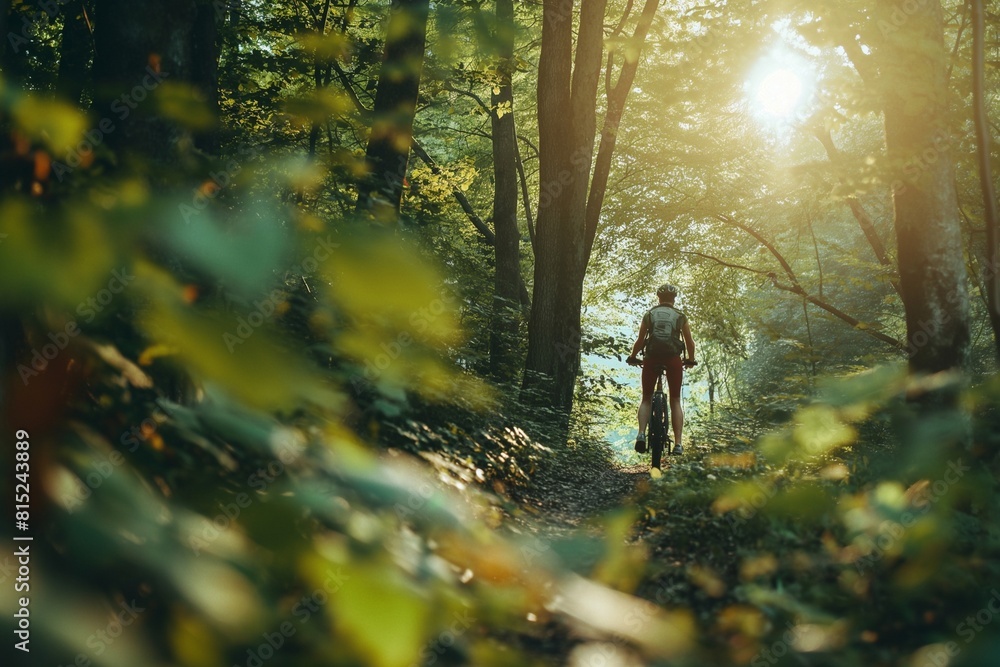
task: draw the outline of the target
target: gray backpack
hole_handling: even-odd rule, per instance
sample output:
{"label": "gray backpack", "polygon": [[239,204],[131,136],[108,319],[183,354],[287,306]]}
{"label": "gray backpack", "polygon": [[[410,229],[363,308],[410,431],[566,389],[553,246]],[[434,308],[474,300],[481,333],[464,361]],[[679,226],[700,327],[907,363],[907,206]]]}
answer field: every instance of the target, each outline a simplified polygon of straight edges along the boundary
{"label": "gray backpack", "polygon": [[679,356],[684,352],[685,347],[682,338],[682,329],[686,319],[685,315],[671,306],[660,305],[653,308],[647,313],[648,323],[648,335],[645,347],[645,356],[661,358]]}

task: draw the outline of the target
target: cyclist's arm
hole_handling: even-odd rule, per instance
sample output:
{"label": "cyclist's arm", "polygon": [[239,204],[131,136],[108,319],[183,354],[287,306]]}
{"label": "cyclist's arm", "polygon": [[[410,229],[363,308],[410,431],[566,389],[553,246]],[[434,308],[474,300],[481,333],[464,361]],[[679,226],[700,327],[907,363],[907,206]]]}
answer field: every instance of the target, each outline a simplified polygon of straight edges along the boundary
{"label": "cyclist's arm", "polygon": [[633,347],[631,354],[632,357],[636,357],[643,349],[648,332],[647,320],[643,318],[637,339]]}
{"label": "cyclist's arm", "polygon": [[682,328],[682,332],[685,342],[688,360],[695,360],[695,345],[691,334],[689,325],[687,321],[685,321]]}

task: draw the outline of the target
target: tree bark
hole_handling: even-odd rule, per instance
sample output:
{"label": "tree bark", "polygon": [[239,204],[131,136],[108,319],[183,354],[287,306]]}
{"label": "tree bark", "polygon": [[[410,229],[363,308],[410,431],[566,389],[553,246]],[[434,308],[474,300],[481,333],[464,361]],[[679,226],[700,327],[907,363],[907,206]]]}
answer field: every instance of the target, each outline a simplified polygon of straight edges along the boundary
{"label": "tree bark", "polygon": [[27,77],[26,49],[30,39],[23,36],[23,25],[15,9],[12,0],[0,0],[0,71],[8,83],[22,84]]}
{"label": "tree bark", "polygon": [[[315,90],[318,92],[322,89],[329,83],[328,78],[324,76],[324,72],[329,70],[325,68],[325,64],[319,54],[318,50],[313,62],[314,71],[314,82]],[[316,151],[321,129],[321,123],[319,119],[313,119],[311,127],[308,152],[311,159],[315,159]],[[317,35],[321,38],[325,37],[330,14],[331,0],[326,0],[320,18],[316,27]]]}
{"label": "tree bark", "polygon": [[[525,391],[540,391],[547,404],[567,415],[572,407],[575,385],[580,366],[583,285],[605,195],[619,124],[638,63],[639,47],[646,37],[659,1],[647,0],[631,37],[632,49],[627,53],[615,86],[611,84],[613,57],[606,66],[607,111],[595,164],[596,94],[602,74],[605,0],[583,0],[580,5],[575,57],[573,51],[573,31],[575,3],[564,0],[545,0],[538,85],[539,161],[540,193],[533,247],[535,254],[534,288],[524,382]],[[629,3],[614,33],[619,34],[632,12]]]}
{"label": "tree bark", "polygon": [[520,233],[517,221],[518,197],[517,152],[513,107],[513,94],[512,83],[515,30],[513,0],[496,0],[496,31],[499,81],[491,97],[491,114],[494,179],[493,215],[495,234],[495,279],[490,332],[490,371],[493,376],[505,382],[515,378],[515,341],[519,327],[518,306],[521,281],[520,266]]}
{"label": "tree bark", "polygon": [[358,213],[367,213],[378,220],[395,221],[400,212],[404,181],[413,134],[413,121],[415,115],[424,56],[429,9],[429,0],[393,0],[387,31],[387,35],[373,109],[373,122],[366,153],[368,176],[359,183],[359,195],[356,209]]}
{"label": "tree bark", "polygon": [[174,123],[158,115],[155,103],[149,99],[163,81],[193,83],[196,69],[196,26],[199,9],[197,0],[157,0],[139,3],[128,0],[96,0],[94,22],[94,63],[93,68],[95,113],[115,127],[107,135],[107,144],[122,156],[137,155],[164,169],[175,163],[175,146],[179,132]]}
{"label": "tree bark", "polygon": [[986,259],[983,275],[987,296],[986,303],[998,359],[1000,359],[1000,269],[998,265],[1000,249],[1000,218],[993,181],[990,146],[991,140],[986,93],[985,70],[985,9],[983,0],[971,0],[973,28],[973,104],[977,144],[977,154],[982,195],[984,203],[984,220],[986,231]]}
{"label": "tree bark", "polygon": [[586,251],[584,246],[586,206],[596,127],[596,95],[601,69],[605,0],[587,0],[581,4],[575,59],[573,53],[573,3],[562,0],[544,0],[543,5],[543,22],[538,84],[539,162],[540,196],[536,226],[534,289],[529,326],[529,340],[524,381],[525,389],[539,389],[552,407],[567,415],[572,406],[574,388],[580,362],[582,288],[586,265]]}
{"label": "tree bark", "polygon": [[[954,174],[947,123],[946,53],[943,38],[943,12],[939,1],[918,4],[903,25],[886,35],[880,56],[885,68],[879,78],[893,84],[884,86],[884,119],[887,156],[895,176],[893,183],[894,218],[897,241],[901,296],[906,310],[907,342],[911,371],[918,374],[960,369],[966,364],[970,342],[967,278],[954,184]],[[892,5],[880,8],[881,18],[891,27]]]}
{"label": "tree bark", "polygon": [[61,36],[60,55],[57,76],[57,87],[60,93],[74,104],[80,104],[89,79],[89,67],[93,52],[93,41],[88,15],[89,9],[83,0],[73,0],[64,6],[62,11],[64,23]]}

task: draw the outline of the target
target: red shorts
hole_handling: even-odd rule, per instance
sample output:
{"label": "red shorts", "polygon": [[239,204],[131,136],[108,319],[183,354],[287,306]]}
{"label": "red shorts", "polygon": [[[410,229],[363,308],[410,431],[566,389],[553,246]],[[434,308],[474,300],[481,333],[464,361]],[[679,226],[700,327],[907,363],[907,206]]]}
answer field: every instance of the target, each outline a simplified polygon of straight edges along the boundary
{"label": "red shorts", "polygon": [[669,391],[669,395],[672,400],[680,398],[683,372],[683,363],[679,355],[674,357],[657,359],[645,358],[642,370],[642,388],[644,397],[650,397],[654,391],[657,379],[662,368],[666,367],[666,372]]}

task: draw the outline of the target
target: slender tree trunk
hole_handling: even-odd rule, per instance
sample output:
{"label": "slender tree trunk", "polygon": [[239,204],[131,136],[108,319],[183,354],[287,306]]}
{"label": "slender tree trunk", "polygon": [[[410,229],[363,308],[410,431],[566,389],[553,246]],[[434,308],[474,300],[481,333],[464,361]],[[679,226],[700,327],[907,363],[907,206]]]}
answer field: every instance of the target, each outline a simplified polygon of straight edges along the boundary
{"label": "slender tree trunk", "polygon": [[387,35],[373,109],[373,122],[366,153],[368,175],[359,185],[357,212],[368,212],[379,220],[395,220],[399,214],[412,136],[413,119],[415,115],[424,56],[429,9],[429,0],[393,0],[387,31]]}
{"label": "slender tree trunk", "polygon": [[887,36],[881,59],[885,66],[881,80],[894,82],[885,88],[884,109],[887,154],[895,174],[893,196],[901,296],[906,310],[907,344],[912,372],[931,373],[962,368],[968,357],[970,335],[966,269],[954,185],[954,173],[947,124],[946,52],[943,41],[943,12],[939,1],[920,4],[898,31]]}
{"label": "slender tree trunk", "polygon": [[12,0],[0,0],[0,70],[7,82],[22,83],[27,76],[27,68],[26,55],[31,37],[29,32],[28,37],[24,36],[24,25],[15,9]]}
{"label": "slender tree trunk", "polygon": [[714,417],[715,398],[717,381],[713,367],[711,364],[706,364],[708,375],[708,387],[710,407],[710,416]]}
{"label": "slender tree trunk", "polygon": [[[209,111],[217,118],[219,114],[219,63],[221,55],[221,46],[218,15],[213,0],[198,0],[192,38],[192,67],[191,78],[192,82],[204,100]],[[197,133],[195,140],[198,147],[207,152],[214,154],[219,151],[219,133],[213,128]]]}
{"label": "slender tree trunk", "polygon": [[632,48],[624,48],[624,63],[616,83],[612,85],[611,79],[613,56],[609,55],[605,73],[605,85],[607,101],[607,109],[594,168],[593,181],[587,204],[586,215],[586,256],[588,263],[596,236],[611,169],[612,160],[621,121],[638,66],[640,52],[639,47],[645,40],[661,0],[646,0],[631,39]]}
{"label": "slender tree trunk", "polygon": [[512,346],[517,334],[521,278],[520,273],[520,233],[517,222],[518,196],[517,152],[513,106],[512,80],[515,30],[513,0],[496,0],[499,82],[492,96],[492,136],[495,189],[493,203],[493,214],[495,234],[495,285],[490,336],[490,369],[493,376],[503,380],[513,379],[516,369]]}
{"label": "slender tree trunk", "polygon": [[[314,85],[317,92],[329,84],[329,70],[317,51],[313,64],[314,70]],[[311,127],[308,152],[311,159],[315,158],[322,122],[318,119],[314,119]],[[323,38],[326,34],[332,0],[326,0],[316,30],[319,37]],[[325,71],[327,75],[323,76]]]}
{"label": "slender tree trunk", "polygon": [[1000,217],[993,180],[991,161],[991,141],[986,92],[985,69],[985,0],[971,0],[973,28],[973,104],[977,141],[977,150],[981,188],[984,204],[984,218],[986,230],[986,258],[984,275],[987,297],[987,307],[997,355],[1000,360],[1000,263]]}
{"label": "slender tree trunk", "polygon": [[90,64],[93,54],[93,43],[87,5],[83,0],[73,0],[64,6],[62,10],[64,22],[60,46],[60,56],[57,77],[57,87],[60,93],[75,104],[79,104],[89,82]]}

